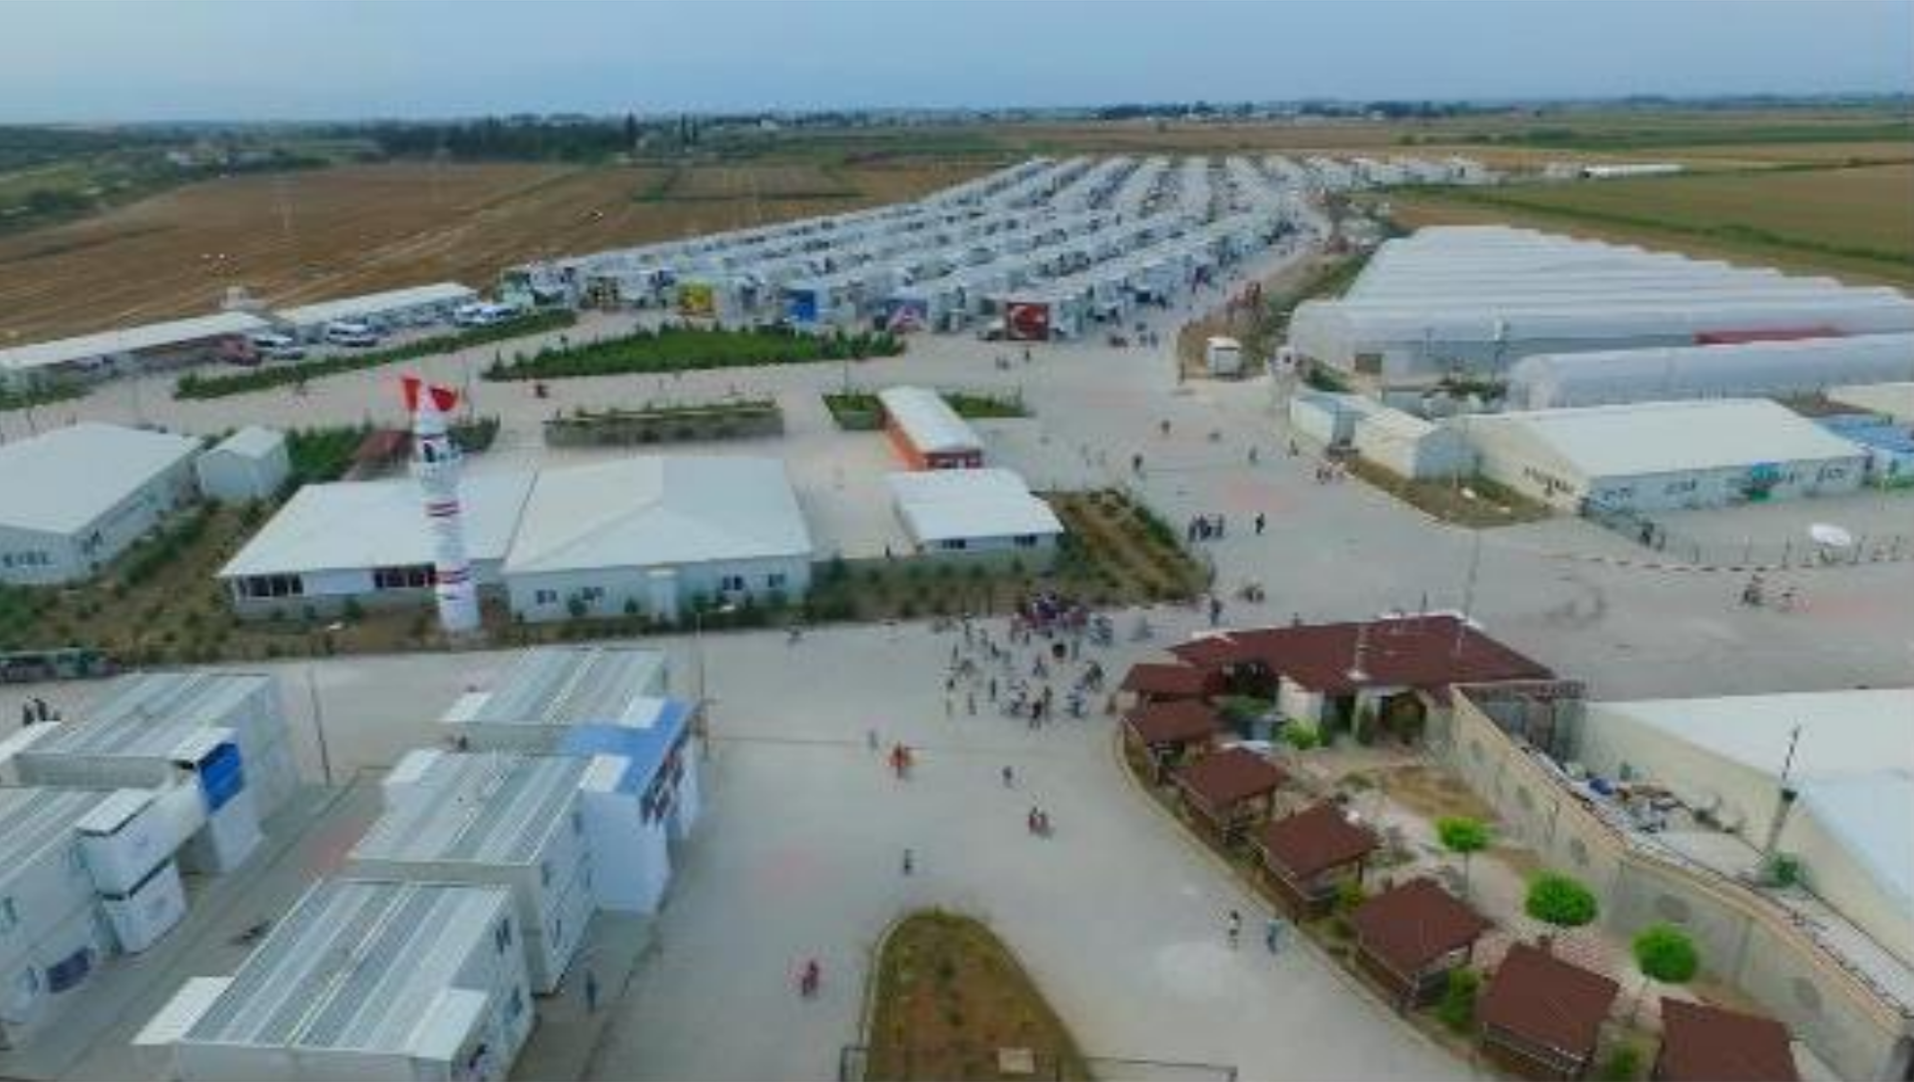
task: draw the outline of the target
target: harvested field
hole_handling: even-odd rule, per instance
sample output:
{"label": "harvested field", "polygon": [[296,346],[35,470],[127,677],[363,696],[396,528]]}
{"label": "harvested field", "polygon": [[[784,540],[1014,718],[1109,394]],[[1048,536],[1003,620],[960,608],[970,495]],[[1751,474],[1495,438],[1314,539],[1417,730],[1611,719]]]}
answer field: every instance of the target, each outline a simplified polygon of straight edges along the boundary
{"label": "harvested field", "polygon": [[534,164],[447,165],[394,163],[229,178],[183,187],[86,220],[0,239],[0,341],[27,341],[211,311],[228,285],[243,285],[272,302],[300,302],[450,278],[485,288],[504,265],[535,257],[660,240],[907,199],[980,172],[987,163],[851,165],[828,171],[833,188],[853,194],[803,199],[775,193],[827,178],[819,168],[767,162],[715,170],[726,177],[696,183],[732,191],[766,178],[758,198],[647,202],[638,196],[672,170],[655,167],[576,167]]}
{"label": "harvested field", "polygon": [[1614,181],[1456,193],[1394,193],[1390,199],[1395,217],[1405,226],[1458,222],[1498,221],[1777,266],[1798,272],[1825,273],[1864,282],[1914,285],[1914,183],[1914,164],[1780,171]]}

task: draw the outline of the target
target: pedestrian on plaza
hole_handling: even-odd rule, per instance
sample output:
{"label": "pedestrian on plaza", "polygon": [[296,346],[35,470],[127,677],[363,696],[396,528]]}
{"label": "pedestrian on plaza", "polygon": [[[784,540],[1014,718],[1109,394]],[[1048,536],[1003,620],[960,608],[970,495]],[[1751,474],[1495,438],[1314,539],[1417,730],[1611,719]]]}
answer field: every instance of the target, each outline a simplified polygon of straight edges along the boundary
{"label": "pedestrian on plaza", "polygon": [[1219,513],[1215,519],[1215,536],[1220,540],[1226,535],[1226,521],[1224,516]]}
{"label": "pedestrian on plaza", "polygon": [[1257,536],[1263,536],[1267,523],[1266,514],[1262,512],[1258,512],[1255,516],[1254,521],[1254,531]]}
{"label": "pedestrian on plaza", "polygon": [[599,985],[594,971],[588,969],[585,974],[583,986],[588,1015],[595,1015],[598,1007],[599,997]]}
{"label": "pedestrian on plaza", "polygon": [[867,749],[874,752],[878,749],[879,739],[878,733],[875,729],[867,730]]}
{"label": "pedestrian on plaza", "polygon": [[1161,436],[1166,438],[1170,435],[1172,428],[1171,420],[1164,419],[1159,422],[1159,430]]}
{"label": "pedestrian on plaza", "polygon": [[1249,447],[1247,455],[1249,466],[1255,466],[1259,464],[1259,449],[1253,445]]}
{"label": "pedestrian on plaza", "polygon": [[998,698],[998,685],[996,677],[993,676],[988,679],[988,698],[994,704]]}
{"label": "pedestrian on plaza", "polygon": [[1285,923],[1280,917],[1273,915],[1266,921],[1265,932],[1265,945],[1269,953],[1273,955],[1280,953],[1282,943],[1286,929]]}
{"label": "pedestrian on plaza", "polygon": [[1003,787],[1007,789],[1014,788],[1015,784],[1015,775],[1014,768],[1010,765],[1004,765],[1000,771],[1000,776]]}
{"label": "pedestrian on plaza", "polygon": [[808,960],[801,969],[798,985],[801,997],[806,999],[815,998],[821,984],[821,968],[819,962],[813,958]]}
{"label": "pedestrian on plaza", "polygon": [[1209,599],[1208,608],[1209,622],[1211,627],[1218,626],[1224,606],[1221,598],[1212,594]]}
{"label": "pedestrian on plaza", "polygon": [[902,875],[908,877],[914,874],[915,863],[913,850],[909,848],[905,848],[902,853],[901,863],[900,867]]}
{"label": "pedestrian on plaza", "polygon": [[966,692],[966,709],[967,715],[975,717],[977,711],[977,702],[974,690],[970,690]]}
{"label": "pedestrian on plaza", "polygon": [[1144,456],[1140,453],[1133,453],[1131,462],[1133,474],[1140,476],[1143,472],[1144,466]]}
{"label": "pedestrian on plaza", "polygon": [[1242,925],[1242,917],[1239,911],[1232,909],[1227,912],[1226,923],[1226,939],[1229,947],[1234,950],[1239,944]]}

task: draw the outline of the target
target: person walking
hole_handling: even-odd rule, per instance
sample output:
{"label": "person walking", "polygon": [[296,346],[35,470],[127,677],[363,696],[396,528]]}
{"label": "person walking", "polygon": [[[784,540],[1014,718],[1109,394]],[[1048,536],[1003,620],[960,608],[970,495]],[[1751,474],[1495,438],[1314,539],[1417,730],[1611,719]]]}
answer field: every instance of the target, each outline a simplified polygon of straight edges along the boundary
{"label": "person walking", "polygon": [[913,876],[915,866],[913,849],[905,848],[902,853],[900,869],[903,876],[908,877]]}
{"label": "person walking", "polygon": [[1273,955],[1280,953],[1284,936],[1286,931],[1286,922],[1278,916],[1272,915],[1267,921],[1265,927],[1265,945],[1269,953]]}
{"label": "person walking", "polygon": [[1218,626],[1223,609],[1223,603],[1220,598],[1212,594],[1209,599],[1208,608],[1209,623],[1212,628]]}
{"label": "person walking", "polygon": [[1262,512],[1258,512],[1254,518],[1254,531],[1255,535],[1260,536],[1264,535],[1267,523],[1266,514]]}
{"label": "person walking", "polygon": [[1232,949],[1236,949],[1239,945],[1242,926],[1242,916],[1238,910],[1232,909],[1227,912],[1226,923],[1226,938],[1228,946]]}
{"label": "person walking", "polygon": [[1001,768],[1000,775],[1001,781],[1004,788],[1009,789],[1014,788],[1015,784],[1015,773],[1014,768],[1010,765],[1005,765]]}
{"label": "person walking", "polygon": [[594,971],[587,969],[583,984],[583,989],[588,1015],[595,1015],[598,1009],[599,997],[599,985]]}

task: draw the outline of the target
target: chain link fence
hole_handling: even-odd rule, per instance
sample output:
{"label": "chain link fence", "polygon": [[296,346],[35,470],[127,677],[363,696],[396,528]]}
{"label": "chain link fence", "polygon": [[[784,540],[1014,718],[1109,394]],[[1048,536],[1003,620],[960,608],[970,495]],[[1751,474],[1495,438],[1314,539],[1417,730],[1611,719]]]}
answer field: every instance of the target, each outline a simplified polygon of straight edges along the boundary
{"label": "chain link fence", "polygon": [[1653,517],[1631,510],[1584,505],[1581,516],[1671,561],[1707,568],[1790,569],[1914,560],[1914,535],[1904,532],[1856,536],[1851,545],[1838,547],[1817,544],[1808,539],[1723,541],[1698,538],[1675,529]]}

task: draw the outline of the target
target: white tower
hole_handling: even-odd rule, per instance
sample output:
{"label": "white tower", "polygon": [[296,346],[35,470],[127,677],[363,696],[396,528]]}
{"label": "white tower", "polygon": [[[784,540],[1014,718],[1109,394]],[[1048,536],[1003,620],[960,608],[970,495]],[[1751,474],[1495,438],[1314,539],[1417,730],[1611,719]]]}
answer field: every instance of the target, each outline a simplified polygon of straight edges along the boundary
{"label": "white tower", "polygon": [[445,414],[457,401],[456,391],[430,386],[413,377],[406,377],[405,386],[408,407],[412,413],[414,445],[411,468],[424,498],[424,509],[433,539],[435,593],[441,626],[448,635],[464,635],[478,630],[479,612],[475,583],[465,549],[459,489],[462,457],[449,432]]}

